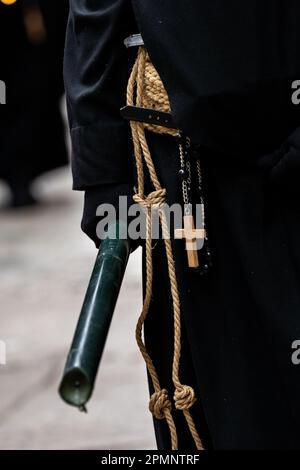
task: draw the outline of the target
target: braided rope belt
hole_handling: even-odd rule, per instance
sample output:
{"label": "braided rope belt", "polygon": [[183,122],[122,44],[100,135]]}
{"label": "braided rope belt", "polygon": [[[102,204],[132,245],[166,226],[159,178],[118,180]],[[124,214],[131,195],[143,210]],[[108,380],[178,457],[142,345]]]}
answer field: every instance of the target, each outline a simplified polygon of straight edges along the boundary
{"label": "braided rope belt", "polygon": [[[143,326],[149,311],[152,296],[153,276],[152,233],[152,210],[156,209],[158,211],[165,247],[172,299],[174,324],[174,344],[172,374],[172,378],[175,389],[174,398],[175,408],[182,411],[193,439],[198,450],[203,450],[203,446],[190,411],[196,400],[194,388],[181,383],[179,373],[181,354],[181,310],[180,299],[177,281],[175,263],[164,206],[166,202],[166,189],[162,187],[158,178],[146,138],[145,129],[156,133],[174,136],[178,135],[178,130],[168,128],[158,125],[134,121],[130,122],[137,172],[137,191],[133,199],[146,211],[146,284],[144,301],[142,311],[136,326],[136,340],[147,367],[154,388],[154,392],[150,399],[149,409],[156,419],[165,419],[168,425],[170,433],[172,450],[178,450],[178,440],[176,426],[172,414],[172,403],[167,390],[161,388],[159,378],[154,364],[146,348],[143,338]],[[145,47],[140,46],[128,83],[127,92],[127,105],[170,113],[170,104],[166,90],[157,72],[150,59]],[[144,168],[147,168],[154,190],[149,194],[145,195],[145,187]]]}

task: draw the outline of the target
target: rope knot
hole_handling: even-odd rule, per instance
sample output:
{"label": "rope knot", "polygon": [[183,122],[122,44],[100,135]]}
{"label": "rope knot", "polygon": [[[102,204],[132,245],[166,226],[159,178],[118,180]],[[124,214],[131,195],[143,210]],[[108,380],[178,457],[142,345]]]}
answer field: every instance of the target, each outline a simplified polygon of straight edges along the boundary
{"label": "rope knot", "polygon": [[175,407],[179,410],[187,410],[192,407],[196,400],[195,393],[194,389],[191,387],[187,385],[180,385],[180,386],[176,388],[174,395]]}
{"label": "rope knot", "polygon": [[161,420],[165,418],[165,411],[167,410],[171,412],[172,406],[171,402],[168,397],[168,393],[166,389],[163,389],[158,392],[156,392],[151,396],[149,405],[149,409],[150,411],[156,419]]}
{"label": "rope knot", "polygon": [[140,194],[136,194],[133,196],[133,200],[140,205],[143,209],[148,210],[152,208],[157,209],[158,209],[163,205],[165,204],[166,200],[166,189],[160,189],[150,193],[148,196],[145,196]]}

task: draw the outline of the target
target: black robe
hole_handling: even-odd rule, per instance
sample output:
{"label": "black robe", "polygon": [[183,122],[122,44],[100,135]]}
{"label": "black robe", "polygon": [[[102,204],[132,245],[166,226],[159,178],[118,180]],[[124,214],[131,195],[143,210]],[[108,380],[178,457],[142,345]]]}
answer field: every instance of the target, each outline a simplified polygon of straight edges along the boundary
{"label": "black robe", "polygon": [[[0,177],[13,186],[27,183],[43,172],[62,166],[68,162],[63,121],[59,107],[61,98],[64,92],[62,71],[63,65],[63,54],[68,11],[68,0],[19,0],[11,6],[0,3],[0,79],[6,83],[6,105],[0,107]],[[38,7],[42,13],[46,35],[40,42],[32,42],[28,37],[24,24],[24,17],[26,9]]]}
{"label": "black robe", "polygon": [[[166,0],[155,5],[149,0],[107,0],[98,5],[92,1],[72,0],[65,57],[65,79],[73,148],[72,160],[75,189],[85,190],[85,208],[82,227],[95,241],[96,206],[104,202],[116,203],[119,195],[132,196],[134,180],[132,149],[128,123],[121,119],[119,109],[125,104],[126,84],[136,51],[124,49],[124,37],[139,31],[168,91],[174,120],[199,148],[203,171],[207,223],[214,265],[208,275],[201,277],[188,269],[183,241],[178,240],[173,243],[182,306],[183,328],[181,372],[185,382],[194,386],[198,400],[191,410],[207,448],[220,449],[300,449],[299,418],[300,368],[292,363],[292,343],[300,338],[300,228],[299,192],[300,154],[299,107],[292,103],[292,82],[300,77],[300,62],[298,58],[300,3],[295,1],[252,1],[208,2],[193,0],[183,3]],[[154,246],[154,276],[153,297],[145,332],[147,344],[164,387],[172,391],[171,368],[173,348],[172,312],[167,271],[162,241]],[[148,138],[160,181],[167,190],[169,203],[181,202],[178,149],[172,138],[149,133]],[[175,412],[180,449],[193,449],[193,443],[180,413]],[[169,436],[164,422],[154,420],[159,449],[170,449]]]}

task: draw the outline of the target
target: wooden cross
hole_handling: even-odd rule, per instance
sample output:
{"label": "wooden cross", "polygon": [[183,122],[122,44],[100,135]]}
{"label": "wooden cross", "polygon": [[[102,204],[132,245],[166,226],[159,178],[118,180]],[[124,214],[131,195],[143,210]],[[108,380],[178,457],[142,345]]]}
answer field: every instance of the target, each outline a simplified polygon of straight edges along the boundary
{"label": "wooden cross", "polygon": [[205,229],[195,229],[193,215],[184,215],[183,220],[184,229],[175,229],[175,238],[180,239],[186,239],[186,247],[188,259],[188,263],[189,267],[194,268],[199,267],[199,261],[197,244],[197,240],[205,239]]}

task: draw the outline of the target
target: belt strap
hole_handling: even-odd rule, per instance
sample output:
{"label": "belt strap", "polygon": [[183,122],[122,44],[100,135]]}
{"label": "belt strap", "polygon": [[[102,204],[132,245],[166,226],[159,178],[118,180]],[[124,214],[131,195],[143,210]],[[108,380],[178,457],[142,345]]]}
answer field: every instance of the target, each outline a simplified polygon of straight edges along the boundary
{"label": "belt strap", "polygon": [[176,129],[177,127],[173,121],[172,114],[164,112],[155,110],[154,109],[131,106],[128,105],[120,109],[123,118],[127,120],[134,121],[143,122],[148,124],[157,125],[172,129]]}

